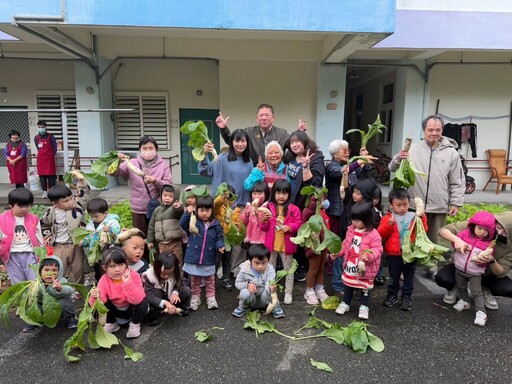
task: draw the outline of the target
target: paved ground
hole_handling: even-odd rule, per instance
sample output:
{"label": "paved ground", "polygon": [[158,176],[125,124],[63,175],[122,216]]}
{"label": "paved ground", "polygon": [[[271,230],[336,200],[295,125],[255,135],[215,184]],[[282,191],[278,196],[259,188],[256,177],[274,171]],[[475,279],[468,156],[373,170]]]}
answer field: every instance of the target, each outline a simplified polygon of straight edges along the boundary
{"label": "paved ground", "polygon": [[[458,313],[434,305],[442,305],[442,290],[431,281],[417,274],[412,312],[403,312],[396,308],[386,308],[381,305],[386,289],[380,286],[370,304],[370,330],[384,341],[385,349],[381,354],[370,351],[363,355],[354,353],[346,347],[323,338],[294,342],[275,334],[264,334],[256,338],[254,332],[243,329],[244,320],[232,317],[231,312],[237,304],[236,292],[225,292],[218,288],[219,310],[209,312],[204,306],[186,318],[166,317],[158,327],[143,327],[141,338],[134,340],[125,340],[125,328],[118,333],[124,343],[144,354],[144,359],[137,363],[123,360],[123,353],[120,347],[109,350],[87,350],[79,363],[66,363],[62,354],[62,344],[72,334],[61,324],[54,330],[42,329],[33,334],[21,333],[23,325],[13,314],[13,328],[0,327],[0,369],[3,383],[54,383],[71,380],[75,383],[109,382],[113,383],[170,382],[238,383],[245,382],[282,383],[335,383],[353,381],[372,383],[508,383],[512,369],[510,364],[512,324],[510,318],[512,311],[512,301],[498,297],[500,310],[488,312],[488,325],[483,328],[473,325],[474,310]],[[291,334],[306,323],[310,309],[302,298],[305,283],[295,283],[294,304],[283,307],[287,318],[278,320],[270,319],[283,333]],[[332,311],[317,310],[317,316],[330,322],[338,321],[344,326],[357,317],[358,301],[354,300],[352,311],[340,317]],[[215,326],[225,328],[214,332],[216,338],[207,344],[199,343],[194,337],[195,331]],[[334,374],[322,372],[310,365],[309,358],[329,364],[334,370]],[[317,333],[307,331],[303,334]]]}
{"label": "paved ground", "polygon": [[[123,360],[123,352],[119,346],[111,350],[87,350],[79,363],[66,363],[62,354],[63,343],[72,333],[61,324],[54,330],[42,329],[33,334],[22,334],[23,323],[12,315],[13,324],[10,329],[0,325],[0,374],[2,383],[54,383],[71,380],[75,383],[121,382],[132,383],[167,381],[175,382],[236,383],[246,382],[291,383],[336,383],[350,381],[377,383],[455,383],[507,383],[511,375],[512,335],[512,300],[498,297],[500,310],[488,312],[488,325],[483,328],[473,325],[474,310],[461,313],[441,308],[443,290],[417,272],[412,312],[405,313],[396,308],[386,308],[381,305],[385,295],[385,287],[376,288],[370,306],[370,330],[384,341],[385,349],[382,353],[368,352],[362,356],[325,338],[294,342],[275,334],[264,334],[256,338],[254,332],[243,329],[244,320],[232,317],[231,312],[237,304],[236,292],[224,292],[220,287],[217,295],[220,307],[217,311],[208,311],[203,307],[186,318],[173,317],[163,319],[162,324],[156,327],[144,327],[140,339],[126,341],[124,329],[118,334],[127,345],[144,354],[144,359],[138,363]],[[306,323],[310,309],[302,298],[305,283],[295,283],[294,304],[283,307],[287,318],[279,320],[269,319],[284,333],[291,334]],[[466,202],[511,203],[511,191],[497,195],[492,192],[478,192],[467,196]],[[338,321],[344,326],[356,318],[358,302],[354,300],[352,312],[340,317],[332,311],[317,310],[317,315],[330,322]],[[127,190],[124,185],[105,191],[94,191],[111,203],[127,198]],[[225,328],[215,332],[215,339],[207,344],[199,343],[194,337],[195,331],[215,326]],[[330,374],[318,370],[309,364],[309,358],[329,364],[336,373]],[[5,204],[10,185],[0,185],[0,200]]]}

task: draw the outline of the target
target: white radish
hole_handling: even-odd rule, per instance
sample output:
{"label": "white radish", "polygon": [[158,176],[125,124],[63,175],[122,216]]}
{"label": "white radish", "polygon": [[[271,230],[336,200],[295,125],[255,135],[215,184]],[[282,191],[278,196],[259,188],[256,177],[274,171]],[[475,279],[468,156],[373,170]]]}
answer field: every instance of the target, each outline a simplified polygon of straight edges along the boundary
{"label": "white radish", "polygon": [[366,266],[364,261],[360,260],[357,267],[360,274],[364,274],[366,270]]}
{"label": "white radish", "polygon": [[197,222],[197,218],[195,214],[194,213],[190,213],[189,232],[196,235],[200,233],[199,232],[197,226],[196,227]]}
{"label": "white radish", "polygon": [[85,178],[81,171],[74,169],[70,172],[71,174],[71,175],[79,181],[83,181]]}
{"label": "white radish", "polygon": [[144,177],[145,175],[145,174],[141,169],[137,167],[132,163],[130,162],[129,158],[125,158],[124,160],[129,170],[131,171],[138,176]]}
{"label": "white radish", "polygon": [[413,138],[414,137],[410,136],[405,139],[404,144],[402,148],[402,151],[408,152],[409,151],[412,144]]}
{"label": "white radish", "polygon": [[121,232],[117,237],[117,239],[116,239],[119,244],[122,243],[127,240],[133,236],[141,235],[142,232],[137,228],[133,228],[127,229],[123,228]]}
{"label": "white radish", "polygon": [[422,216],[425,212],[425,206],[423,201],[420,197],[416,197],[415,196],[414,201],[416,208],[416,215],[418,216]]}
{"label": "white radish", "polygon": [[272,312],[279,302],[277,292],[272,292],[271,295],[271,301],[268,305],[265,312],[265,315],[268,315],[272,313]]}

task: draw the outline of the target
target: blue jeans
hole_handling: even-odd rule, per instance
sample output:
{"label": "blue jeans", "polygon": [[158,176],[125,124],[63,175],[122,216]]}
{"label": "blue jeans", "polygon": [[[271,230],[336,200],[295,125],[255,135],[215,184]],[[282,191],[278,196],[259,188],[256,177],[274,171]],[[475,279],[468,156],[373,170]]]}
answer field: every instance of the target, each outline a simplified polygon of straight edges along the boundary
{"label": "blue jeans", "polygon": [[331,285],[334,291],[337,292],[342,292],[344,288],[344,285],[342,281],[343,257],[338,257],[334,260],[332,268],[332,278]]}

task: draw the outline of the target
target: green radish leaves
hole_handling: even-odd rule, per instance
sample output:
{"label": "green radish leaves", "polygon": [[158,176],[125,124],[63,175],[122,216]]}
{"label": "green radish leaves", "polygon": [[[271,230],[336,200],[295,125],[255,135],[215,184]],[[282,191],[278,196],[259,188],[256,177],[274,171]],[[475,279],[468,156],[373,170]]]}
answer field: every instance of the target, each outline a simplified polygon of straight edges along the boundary
{"label": "green radish leaves", "polygon": [[318,362],[312,359],[310,359],[310,361],[311,365],[312,365],[320,370],[331,373],[333,373],[333,369],[328,365],[326,363]]}
{"label": "green radish leaves", "polygon": [[214,330],[222,330],[225,328],[217,327],[212,327],[208,329],[203,329],[196,332],[195,332],[194,336],[199,342],[203,342],[204,343],[209,341],[213,339],[214,336],[213,333]]}

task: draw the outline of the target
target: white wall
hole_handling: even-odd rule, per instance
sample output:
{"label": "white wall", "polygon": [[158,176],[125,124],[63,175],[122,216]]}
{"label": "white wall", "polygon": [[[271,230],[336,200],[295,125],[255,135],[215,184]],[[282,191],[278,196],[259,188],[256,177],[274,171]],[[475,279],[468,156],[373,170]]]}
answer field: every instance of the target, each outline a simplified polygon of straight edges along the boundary
{"label": "white wall", "polygon": [[274,108],[275,114],[275,125],[291,132],[297,130],[298,118],[306,119],[308,126],[308,134],[315,139],[317,62],[265,61],[221,60],[219,69],[220,85],[220,109],[224,116],[230,116],[229,125],[233,128],[241,128],[256,125],[256,108],[263,103],[271,104]]}
{"label": "white wall", "polygon": [[[218,65],[213,61],[169,60],[125,60],[120,67],[115,80],[115,91],[145,91],[168,92],[169,102],[169,121],[174,119],[179,121],[179,108],[216,109],[219,105],[219,86]],[[179,127],[170,128],[170,150],[163,150],[159,152],[164,156],[168,156],[180,153],[180,134]],[[178,166],[173,168],[173,182],[181,183],[181,168]],[[195,91],[200,89],[204,92],[202,96],[197,96]]]}
{"label": "white wall", "polygon": [[[19,106],[25,106],[29,109],[36,109],[34,90],[70,91],[74,91],[74,70],[72,61],[47,61],[39,60],[35,61],[23,60],[10,60],[0,60],[0,87],[7,87],[7,92],[0,94],[0,104],[2,107]],[[32,139],[37,133],[37,117],[36,113],[29,113],[30,134]],[[9,183],[8,172],[6,167],[0,167],[0,183]],[[31,139],[30,147],[33,153],[36,150]],[[5,138],[0,138],[0,142],[4,143]]]}
{"label": "white wall", "polygon": [[[477,147],[478,162],[469,161],[468,167],[488,167],[484,150],[489,149],[508,149],[508,133],[510,122],[510,112],[512,97],[512,70],[510,66],[487,65],[483,66],[473,65],[451,65],[447,66],[439,65],[431,69],[430,78],[429,115],[435,112],[437,100],[440,99],[439,112],[452,118],[459,118],[471,115],[490,118],[500,116],[507,116],[499,119],[491,119],[473,118],[472,122],[478,125]],[[488,169],[482,170],[470,169],[469,174],[476,178],[477,189],[482,190],[491,173]],[[469,118],[458,121],[450,121],[455,123],[470,122]],[[469,150],[467,159],[474,160]],[[466,154],[465,148],[462,153]],[[449,118],[446,122],[450,122]]]}

